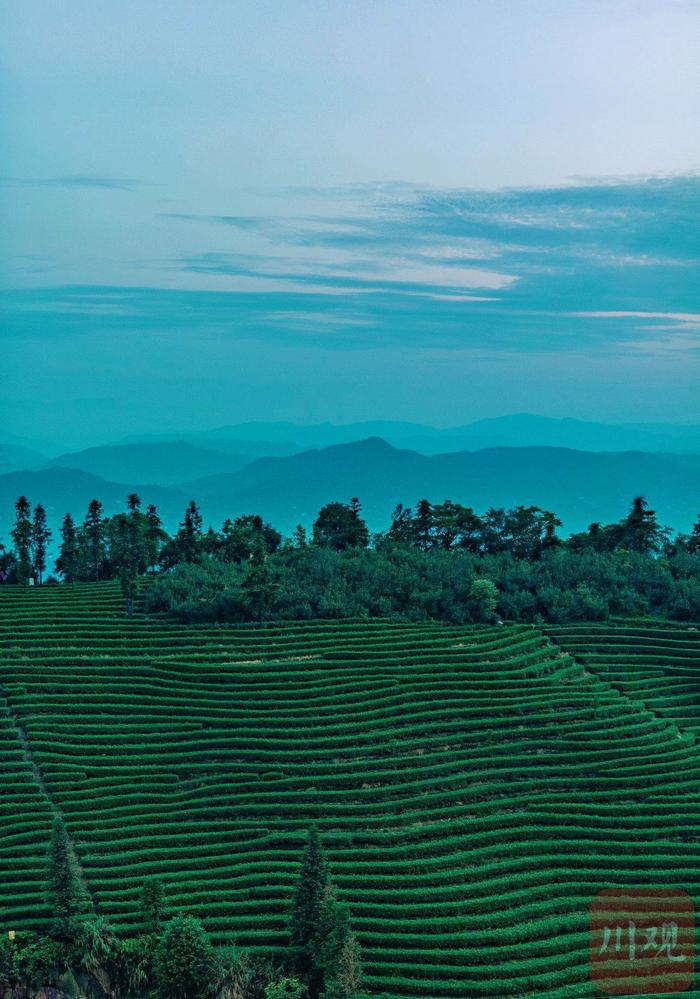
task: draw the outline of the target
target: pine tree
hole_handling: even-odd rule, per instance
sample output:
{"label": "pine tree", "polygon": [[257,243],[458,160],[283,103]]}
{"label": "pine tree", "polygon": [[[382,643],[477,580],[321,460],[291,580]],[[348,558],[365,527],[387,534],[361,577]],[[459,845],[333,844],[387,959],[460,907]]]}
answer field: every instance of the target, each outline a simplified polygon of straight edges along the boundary
{"label": "pine tree", "polygon": [[166,537],[159,514],[155,505],[151,504],[147,507],[145,517],[144,552],[144,565],[154,573],[158,564],[161,545]]}
{"label": "pine tree", "polygon": [[687,548],[689,552],[694,553],[700,552],[700,515],[694,525],[687,542]]}
{"label": "pine tree", "polygon": [[32,532],[31,507],[26,497],[20,496],[15,505],[16,518],[11,534],[14,546],[17,563],[17,581],[25,586],[29,581],[32,566],[31,557]]}
{"label": "pine tree", "polygon": [[422,499],[418,503],[414,520],[417,544],[424,551],[429,549],[432,544],[432,533],[434,524],[432,506],[428,500]]}
{"label": "pine tree", "polygon": [[64,517],[61,528],[61,545],[58,559],[56,561],[56,570],[62,574],[64,579],[68,583],[74,583],[77,574],[78,562],[78,547],[76,530],[73,518],[69,512]]}
{"label": "pine tree", "polygon": [[47,900],[56,923],[56,929],[60,935],[65,935],[69,920],[83,908],[84,898],[75,870],[70,851],[66,830],[62,820],[56,816],[54,820],[48,854],[48,869],[46,885]]}
{"label": "pine tree", "polygon": [[645,554],[656,552],[660,549],[668,534],[668,530],[660,527],[656,517],[655,511],[650,509],[646,500],[640,496],[633,500],[632,508],[626,519],[622,522],[623,546],[631,550]]}
{"label": "pine tree", "polygon": [[295,955],[297,971],[306,980],[311,978],[316,968],[316,963],[314,955],[317,936],[322,917],[324,901],[330,888],[330,876],[319,834],[317,828],[311,828],[293,899],[290,920],[291,942]]}
{"label": "pine tree", "polygon": [[87,543],[90,569],[95,581],[99,580],[101,566],[104,558],[105,550],[105,530],[103,516],[103,508],[100,501],[94,499],[89,502],[88,511],[83,526]]}
{"label": "pine tree", "polygon": [[37,504],[34,511],[32,526],[32,566],[40,585],[43,581],[43,574],[46,568],[46,559],[47,547],[51,538],[51,532],[48,527],[45,508],[41,504]]}

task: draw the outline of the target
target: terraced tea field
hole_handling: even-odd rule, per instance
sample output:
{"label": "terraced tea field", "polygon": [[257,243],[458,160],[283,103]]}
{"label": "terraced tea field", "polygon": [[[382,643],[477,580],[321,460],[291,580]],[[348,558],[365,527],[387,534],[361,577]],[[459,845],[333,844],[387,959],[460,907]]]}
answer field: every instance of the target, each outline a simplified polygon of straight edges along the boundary
{"label": "terraced tea field", "polygon": [[137,898],[143,876],[158,873],[166,883],[170,905],[197,913],[215,939],[268,950],[285,948],[285,918],[308,826],[320,826],[340,895],[351,907],[363,950],[367,987],[379,997],[588,997],[588,907],[595,892],[615,885],[681,887],[700,901],[700,755],[696,746],[697,706],[687,694],[700,669],[697,635],[686,630],[588,626],[551,632],[558,644],[533,627],[468,628],[376,622],[296,624],[266,627],[184,626],[153,618],[121,616],[118,590],[108,584],[31,590],[0,587],[0,734],[5,792],[2,805],[0,929],[39,925],[44,913],[40,890],[51,809],[62,812],[97,907],[124,931],[135,925]]}

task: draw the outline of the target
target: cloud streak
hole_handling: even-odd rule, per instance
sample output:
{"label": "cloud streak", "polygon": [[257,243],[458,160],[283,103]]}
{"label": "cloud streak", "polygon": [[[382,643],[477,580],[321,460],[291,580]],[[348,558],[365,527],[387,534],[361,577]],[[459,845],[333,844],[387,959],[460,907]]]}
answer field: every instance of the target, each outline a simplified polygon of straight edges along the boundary
{"label": "cloud streak", "polygon": [[24,177],[0,177],[0,183],[32,187],[61,188],[83,190],[101,190],[132,191],[137,187],[139,182],[135,179],[85,175],[68,175],[64,176],[38,178]]}

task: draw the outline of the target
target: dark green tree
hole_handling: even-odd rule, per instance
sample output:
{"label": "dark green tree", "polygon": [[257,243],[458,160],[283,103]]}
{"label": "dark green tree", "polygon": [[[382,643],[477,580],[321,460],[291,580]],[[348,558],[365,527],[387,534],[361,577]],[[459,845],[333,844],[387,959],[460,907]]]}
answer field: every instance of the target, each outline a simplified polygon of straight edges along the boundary
{"label": "dark green tree", "polygon": [[694,525],[692,531],[687,540],[687,550],[693,554],[700,552],[700,515]]}
{"label": "dark green tree", "polygon": [[211,994],[216,980],[216,959],[214,950],[207,934],[199,920],[190,915],[179,914],[168,923],[154,954],[153,969],[158,999],[202,999]]}
{"label": "dark green tree", "polygon": [[630,550],[647,554],[660,551],[670,532],[660,526],[656,518],[655,511],[651,510],[644,497],[639,496],[633,500],[632,507],[627,517],[622,523],[622,535],[621,542],[622,546]]}
{"label": "dark green tree", "polygon": [[78,540],[74,520],[69,512],[64,517],[61,528],[61,543],[59,555],[56,561],[56,569],[63,577],[66,583],[74,583],[78,572]]}
{"label": "dark green tree", "polygon": [[146,508],[144,534],[144,566],[154,574],[159,563],[161,547],[169,538],[163,529],[161,520],[155,505],[151,504]]}
{"label": "dark green tree", "polygon": [[257,546],[261,541],[266,554],[272,554],[279,549],[283,537],[269,524],[263,522],[262,518],[256,515],[245,515],[237,518],[233,521],[228,519],[224,522],[218,546],[217,556],[224,561],[239,564],[250,561]]}
{"label": "dark green tree", "polygon": [[316,957],[317,953],[317,938],[323,912],[324,902],[331,887],[328,867],[318,830],[311,828],[292,903],[290,922],[290,934],[296,969],[302,979],[310,983],[317,993],[319,986]]}
{"label": "dark green tree", "polygon": [[277,592],[277,588],[270,573],[267,562],[267,557],[262,536],[260,535],[254,547],[246,573],[242,583],[242,588],[246,604],[250,609],[252,617],[261,625],[271,608]]}
{"label": "dark green tree", "polygon": [[140,899],[140,912],[142,925],[145,933],[150,936],[158,936],[162,930],[164,911],[164,887],[161,880],[151,876],[143,882]]}
{"label": "dark green tree", "polygon": [[47,548],[51,538],[51,532],[48,527],[45,508],[40,504],[35,507],[32,523],[31,547],[32,553],[32,567],[40,586],[43,581],[43,575],[46,568],[46,562]]}
{"label": "dark green tree", "polygon": [[16,571],[18,583],[25,585],[29,582],[32,566],[31,552],[32,540],[32,530],[31,507],[29,502],[25,496],[20,496],[15,505],[15,522],[11,532],[15,552],[17,567]]}
{"label": "dark green tree", "polygon": [[204,553],[203,522],[201,514],[195,501],[191,500],[186,509],[184,517],[174,538],[165,545],[161,553],[161,562],[164,567],[169,568],[181,562],[194,564],[201,561]]}
{"label": "dark green tree", "polygon": [[105,545],[105,527],[102,503],[96,499],[92,499],[89,504],[87,513],[83,525],[83,532],[85,541],[87,561],[90,574],[95,581],[99,580],[103,562],[106,554]]}
{"label": "dark green tree", "polygon": [[322,508],[313,526],[313,540],[315,544],[329,547],[337,551],[341,551],[351,548],[366,548],[369,542],[369,533],[365,522],[360,515],[361,508],[358,500],[354,497],[349,504],[338,502],[329,503]]}
{"label": "dark green tree", "polygon": [[64,823],[60,818],[56,817],[53,824],[48,854],[48,868],[46,884],[47,900],[55,921],[55,928],[61,937],[67,936],[70,919],[84,909],[84,895],[78,879]]}
{"label": "dark green tree", "polygon": [[421,499],[417,505],[414,523],[415,529],[415,541],[419,548],[426,551],[433,545],[433,530],[434,524],[432,504],[426,499]]}
{"label": "dark green tree", "polygon": [[141,560],[139,524],[136,518],[140,516],[136,511],[127,515],[120,514],[112,518],[107,528],[110,540],[110,561],[119,579],[127,616],[131,616],[138,591],[138,579]]}

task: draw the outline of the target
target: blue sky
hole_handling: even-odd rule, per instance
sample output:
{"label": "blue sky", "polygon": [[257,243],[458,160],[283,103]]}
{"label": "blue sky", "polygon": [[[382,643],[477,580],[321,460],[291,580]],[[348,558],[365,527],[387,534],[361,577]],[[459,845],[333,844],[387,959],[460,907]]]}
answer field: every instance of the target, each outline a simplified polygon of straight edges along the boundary
{"label": "blue sky", "polygon": [[246,419],[335,420],[403,418],[445,425],[518,410],[610,420],[700,420],[700,127],[699,5],[663,0],[367,2],[133,2],[0,0],[0,126],[3,149],[0,291],[4,370],[0,418],[8,433],[80,443],[146,430],[196,429]]}

